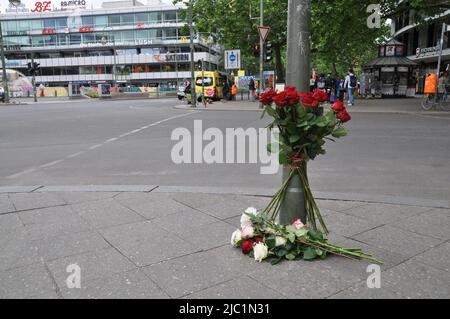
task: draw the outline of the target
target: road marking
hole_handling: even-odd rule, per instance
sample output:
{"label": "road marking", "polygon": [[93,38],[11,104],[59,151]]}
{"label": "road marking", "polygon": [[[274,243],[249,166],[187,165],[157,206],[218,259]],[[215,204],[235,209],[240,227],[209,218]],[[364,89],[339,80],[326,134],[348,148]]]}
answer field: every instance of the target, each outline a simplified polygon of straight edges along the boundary
{"label": "road marking", "polygon": [[58,160],[51,162],[40,166],[40,168],[47,168],[58,164],[64,161],[65,160]]}
{"label": "road marking", "polygon": [[75,153],[68,156],[66,157],[69,159],[71,159],[82,155],[86,152],[82,151],[81,152]]}
{"label": "road marking", "polygon": [[9,179],[14,179],[22,176],[28,174],[38,171],[37,170],[36,168],[31,168],[33,169],[29,169],[24,171],[7,177]]}
{"label": "road marking", "polygon": [[[189,113],[185,113],[180,115],[170,117],[166,119],[153,123],[147,125],[135,130],[122,134],[117,137],[109,139],[101,144],[94,145],[90,147],[85,151],[81,151],[67,156],[66,159],[72,159],[80,156],[88,152],[99,148],[105,145],[116,141],[124,137],[134,134],[138,133],[144,130],[175,119],[186,117],[193,114],[200,112],[198,111],[190,111]],[[13,179],[38,171],[39,169],[43,169],[51,167],[64,162],[64,158],[59,160],[56,160],[52,162],[39,166],[39,168],[32,168],[13,175],[6,177],[9,179]]]}

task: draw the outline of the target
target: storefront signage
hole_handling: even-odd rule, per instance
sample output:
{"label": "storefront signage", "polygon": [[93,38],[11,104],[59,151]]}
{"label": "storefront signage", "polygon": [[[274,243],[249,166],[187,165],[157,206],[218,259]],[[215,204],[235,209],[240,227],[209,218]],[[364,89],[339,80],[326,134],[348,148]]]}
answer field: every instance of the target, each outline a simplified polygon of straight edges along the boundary
{"label": "storefront signage", "polygon": [[165,62],[186,62],[190,60],[189,55],[190,54],[168,54],[166,55],[165,56]]}
{"label": "storefront signage", "polygon": [[14,6],[14,5],[10,3],[8,8],[5,9],[6,13],[27,13],[30,11],[29,8],[27,8],[25,4],[22,3],[17,6]]}
{"label": "storefront signage", "polygon": [[397,71],[400,72],[404,73],[409,72],[409,68],[407,67],[397,67]]}
{"label": "storefront signage", "polygon": [[70,1],[61,1],[60,5],[62,10],[67,8],[74,7],[80,8],[81,7],[86,7],[86,1],[84,0],[72,0]]}
{"label": "storefront signage", "polygon": [[46,28],[48,29],[43,29],[42,31],[42,35],[51,35],[56,34],[56,30],[52,28]]}
{"label": "storefront signage", "polygon": [[395,56],[396,48],[395,46],[386,46],[386,53],[385,53],[387,57],[390,57]]}
{"label": "storefront signage", "polygon": [[436,47],[422,48],[418,48],[416,51],[416,56],[417,58],[422,57],[431,56],[429,55],[434,55],[438,54],[440,50],[440,46],[434,46]]}
{"label": "storefront signage", "polygon": [[387,73],[391,72],[395,72],[395,67],[382,67],[381,70],[381,72],[385,72]]}
{"label": "storefront signage", "polygon": [[39,2],[35,2],[34,7],[31,11],[31,12],[36,13],[51,12],[52,10],[52,1],[37,1]]}
{"label": "storefront signage", "polygon": [[94,27],[92,26],[83,26],[79,28],[79,32],[82,33],[90,33],[94,32]]}

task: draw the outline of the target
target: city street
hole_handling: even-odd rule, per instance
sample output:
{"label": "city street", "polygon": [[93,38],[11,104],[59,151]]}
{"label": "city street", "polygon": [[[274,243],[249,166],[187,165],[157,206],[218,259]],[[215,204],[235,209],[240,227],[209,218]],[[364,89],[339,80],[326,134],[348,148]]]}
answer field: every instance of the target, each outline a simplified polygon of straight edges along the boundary
{"label": "city street", "polygon": [[[279,186],[282,176],[260,175],[260,165],[225,164],[221,165],[191,164],[175,165],[171,159],[171,151],[176,142],[170,140],[173,129],[185,127],[193,132],[194,120],[203,120],[203,128],[216,127],[225,132],[226,128],[264,127],[267,121],[259,121],[259,112],[233,111],[206,112],[174,109],[180,103],[174,99],[163,100],[106,101],[102,102],[65,102],[46,104],[0,107],[0,116],[2,123],[0,127],[0,186],[123,185],[193,186],[210,187],[229,187],[272,189]],[[320,158],[310,166],[312,186],[316,192],[340,193],[369,196],[386,196],[448,201],[450,197],[450,136],[449,132],[450,116],[446,113],[418,114],[418,108],[412,107],[410,113],[364,113],[366,101],[354,108],[353,119],[349,124],[350,135],[336,143],[329,142],[327,146],[328,154]],[[403,111],[412,103],[418,104],[418,100],[404,100],[403,104],[395,101],[395,107]],[[382,102],[383,108],[388,108],[387,102]]]}

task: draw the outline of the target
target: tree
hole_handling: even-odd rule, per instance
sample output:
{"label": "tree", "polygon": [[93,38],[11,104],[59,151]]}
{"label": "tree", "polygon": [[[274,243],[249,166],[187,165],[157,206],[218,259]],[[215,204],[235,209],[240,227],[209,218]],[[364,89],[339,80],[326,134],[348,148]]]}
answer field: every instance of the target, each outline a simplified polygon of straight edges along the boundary
{"label": "tree", "polygon": [[[430,16],[441,13],[445,10],[450,8],[449,0],[380,0],[381,12],[381,28],[368,28],[367,21],[370,14],[367,10],[368,6],[372,4],[374,0],[312,0],[312,53],[314,64],[324,72],[330,72],[336,75],[341,74],[351,67],[357,68],[377,56],[377,43],[384,40],[389,36],[389,26],[385,24],[388,18],[393,18],[412,9],[421,17]],[[259,23],[259,8],[260,0],[194,0],[194,21],[198,32],[211,32],[217,35],[217,40],[227,48],[241,48],[244,68],[255,73],[259,68],[259,58],[254,56],[254,45],[259,42],[257,27]],[[284,79],[286,42],[287,38],[287,0],[264,0],[265,6],[265,25],[271,26],[270,40],[273,46],[275,58],[266,68],[271,67],[275,68],[278,79]],[[181,12],[182,17],[186,15],[184,8]],[[174,0],[175,4],[184,0]]]}

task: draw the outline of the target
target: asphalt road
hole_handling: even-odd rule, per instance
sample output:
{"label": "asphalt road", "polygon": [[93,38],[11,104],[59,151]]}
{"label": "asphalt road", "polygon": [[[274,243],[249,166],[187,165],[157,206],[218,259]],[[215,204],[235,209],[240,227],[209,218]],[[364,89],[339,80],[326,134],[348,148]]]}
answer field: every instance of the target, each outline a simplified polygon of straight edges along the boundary
{"label": "asphalt road", "polygon": [[[171,139],[172,130],[185,127],[192,131],[196,119],[203,120],[204,129],[215,126],[223,131],[227,128],[264,127],[268,120],[260,120],[257,112],[193,112],[171,108],[178,103],[174,100],[108,101],[106,102],[41,104],[37,105],[0,107],[0,186],[61,185],[149,185],[180,186],[278,187],[282,176],[260,175],[260,165],[225,164],[221,165],[191,164],[175,165],[171,158],[171,151],[175,143]],[[349,126],[350,135],[336,143],[328,143],[328,154],[310,165],[311,184],[315,191],[385,195],[443,200],[450,200],[450,117],[445,115],[427,116],[416,114],[355,113]]]}

